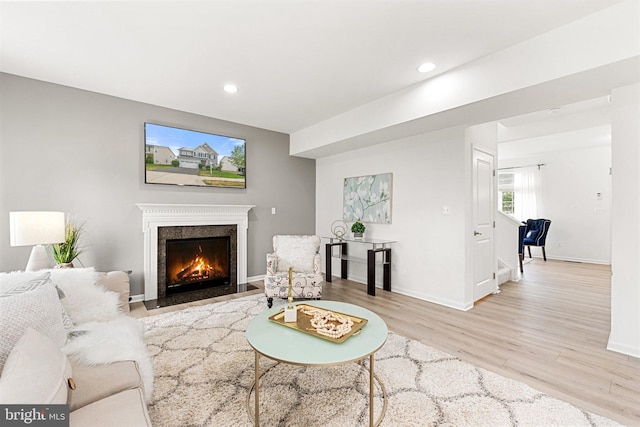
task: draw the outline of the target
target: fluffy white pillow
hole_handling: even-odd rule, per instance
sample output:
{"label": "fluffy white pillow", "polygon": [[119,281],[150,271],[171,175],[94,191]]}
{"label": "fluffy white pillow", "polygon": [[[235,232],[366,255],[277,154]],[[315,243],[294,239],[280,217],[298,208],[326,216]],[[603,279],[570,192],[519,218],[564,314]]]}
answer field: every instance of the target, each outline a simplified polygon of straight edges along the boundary
{"label": "fluffy white pillow", "polygon": [[[62,309],[55,286],[47,278],[35,288],[17,294],[14,287],[0,294],[0,337],[0,369],[2,368],[10,352],[29,326],[52,339],[60,348],[65,344],[67,337],[67,332],[64,327],[62,317]],[[30,286],[17,285],[24,289]]]}
{"label": "fluffy white pillow", "polygon": [[278,258],[277,272],[286,272],[291,265],[296,272],[311,272],[314,268],[314,255],[318,252],[320,245],[320,238],[317,236],[295,235],[277,235],[273,237],[273,244],[275,252]]}
{"label": "fluffy white pillow", "polygon": [[66,295],[61,301],[68,314],[76,325],[92,321],[108,321],[119,317],[119,295],[106,289],[98,283],[100,273],[95,272],[93,268],[73,268],[69,269],[51,269],[51,279]]}
{"label": "fluffy white pillow", "polygon": [[0,403],[5,404],[67,404],[68,380],[71,376],[72,372],[71,366],[67,358],[60,350],[57,344],[48,337],[31,328],[27,328],[25,332],[15,345],[7,359],[0,377]]}

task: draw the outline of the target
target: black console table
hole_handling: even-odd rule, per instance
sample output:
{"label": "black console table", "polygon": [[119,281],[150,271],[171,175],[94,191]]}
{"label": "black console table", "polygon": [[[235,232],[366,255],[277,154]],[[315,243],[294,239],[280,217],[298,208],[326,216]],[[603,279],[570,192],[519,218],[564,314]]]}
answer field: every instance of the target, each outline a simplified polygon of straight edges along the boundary
{"label": "black console table", "polygon": [[[333,237],[325,237],[330,241],[326,245],[325,262],[326,260],[326,275],[325,279],[328,283],[332,281],[332,258],[341,258],[341,278],[347,279],[348,275],[348,262],[367,262],[367,294],[374,296],[376,291],[375,278],[376,254],[381,253],[381,262],[383,266],[383,289],[391,292],[391,248],[388,246],[396,241],[372,239],[340,239]],[[362,244],[370,246],[372,248],[367,250],[367,255],[366,259],[350,256],[348,250],[348,244]],[[337,256],[334,255],[334,247],[339,247]]]}

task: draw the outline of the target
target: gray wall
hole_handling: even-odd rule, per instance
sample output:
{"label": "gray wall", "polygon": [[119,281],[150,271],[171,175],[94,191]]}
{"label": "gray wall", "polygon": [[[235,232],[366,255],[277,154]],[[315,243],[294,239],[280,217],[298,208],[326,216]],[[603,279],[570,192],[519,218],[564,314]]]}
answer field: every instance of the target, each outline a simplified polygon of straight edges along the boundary
{"label": "gray wall", "polygon": [[[87,247],[79,259],[83,264],[103,271],[117,269],[132,270],[132,294],[143,294],[143,250],[142,215],[135,203],[192,203],[257,205],[249,213],[248,248],[248,276],[265,274],[265,254],[271,251],[271,236],[280,233],[313,234],[315,229],[315,160],[289,157],[289,136],[285,134],[62,86],[0,73],[0,272],[25,268],[31,248],[9,246],[9,212],[19,210],[55,210],[70,213],[85,222],[85,232],[81,241]],[[247,140],[247,189],[183,187],[144,184],[144,121],[243,138]],[[277,208],[277,215],[271,215],[271,207]]]}

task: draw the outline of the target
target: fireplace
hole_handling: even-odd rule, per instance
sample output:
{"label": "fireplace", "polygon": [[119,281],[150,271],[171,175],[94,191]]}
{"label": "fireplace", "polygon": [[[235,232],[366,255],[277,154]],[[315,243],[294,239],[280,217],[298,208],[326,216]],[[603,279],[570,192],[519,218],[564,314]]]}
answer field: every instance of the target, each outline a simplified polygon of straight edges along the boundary
{"label": "fireplace", "polygon": [[206,225],[184,226],[179,225],[158,228],[157,248],[158,276],[157,284],[158,300],[178,293],[197,290],[219,286],[237,285],[236,271],[237,257],[237,225]]}
{"label": "fireplace", "polygon": [[[167,241],[176,240],[205,239],[229,237],[229,260],[228,285],[222,285],[216,278],[210,283],[205,282],[209,289],[238,288],[247,284],[247,243],[248,213],[254,205],[216,205],[194,204],[136,204],[142,212],[142,229],[144,233],[144,303],[158,300],[167,296],[167,267],[166,263]],[[178,292],[174,296],[188,295],[192,292]],[[173,288],[169,293],[173,293]]]}
{"label": "fireplace", "polygon": [[230,237],[219,237],[188,239],[174,239],[166,241],[166,273],[165,286],[167,295],[215,286],[224,286],[230,284]]}

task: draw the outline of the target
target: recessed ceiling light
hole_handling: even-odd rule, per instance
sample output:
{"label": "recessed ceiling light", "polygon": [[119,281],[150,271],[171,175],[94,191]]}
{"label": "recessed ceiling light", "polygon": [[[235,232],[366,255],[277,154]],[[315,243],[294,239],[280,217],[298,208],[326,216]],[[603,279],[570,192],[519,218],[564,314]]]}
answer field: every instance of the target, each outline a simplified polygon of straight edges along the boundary
{"label": "recessed ceiling light", "polygon": [[227,84],[224,86],[224,90],[229,93],[237,93],[238,91],[238,89],[236,85],[232,84]]}
{"label": "recessed ceiling light", "polygon": [[436,65],[430,62],[426,62],[428,63],[424,63],[418,67],[418,71],[422,73],[430,72],[431,71],[435,69]]}

